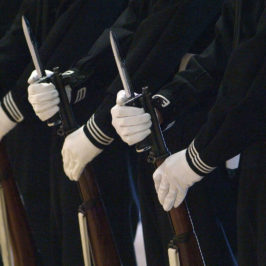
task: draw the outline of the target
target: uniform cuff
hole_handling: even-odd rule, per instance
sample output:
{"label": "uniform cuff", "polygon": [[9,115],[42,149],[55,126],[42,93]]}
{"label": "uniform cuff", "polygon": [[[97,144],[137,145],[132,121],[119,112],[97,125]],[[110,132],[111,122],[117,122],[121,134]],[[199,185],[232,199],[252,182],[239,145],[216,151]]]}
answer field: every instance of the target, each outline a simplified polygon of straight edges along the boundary
{"label": "uniform cuff", "polygon": [[85,99],[87,93],[87,89],[86,85],[91,75],[91,73],[86,74],[86,75],[81,73],[81,72],[76,69],[71,69],[69,70],[68,70],[63,73],[63,77],[66,90],[70,101],[68,102],[75,104]]}
{"label": "uniform cuff", "polygon": [[4,111],[1,105],[0,106],[0,120],[1,124],[0,131],[0,140],[11,130],[18,124],[16,123],[9,119],[9,118]]}
{"label": "uniform cuff", "polygon": [[86,87],[83,87],[79,89],[75,92],[75,95],[73,95],[73,104],[75,104],[81,101],[86,97],[87,89]]}
{"label": "uniform cuff", "polygon": [[188,148],[186,152],[186,158],[189,165],[194,172],[201,176],[204,176],[208,174],[213,171],[216,167],[209,166],[207,163],[203,162],[201,158],[200,157],[199,153],[196,148],[193,139],[193,141]]}
{"label": "uniform cuff", "polygon": [[97,147],[101,149],[103,149],[107,146],[108,146],[112,143],[114,139],[105,134],[99,127],[96,123],[94,118],[94,114],[93,114],[84,127],[84,132],[90,141]]}
{"label": "uniform cuff", "polygon": [[16,103],[13,98],[12,93],[10,90],[3,98],[1,102],[1,105],[4,111],[11,121],[18,123],[22,121],[23,121],[24,118]]}

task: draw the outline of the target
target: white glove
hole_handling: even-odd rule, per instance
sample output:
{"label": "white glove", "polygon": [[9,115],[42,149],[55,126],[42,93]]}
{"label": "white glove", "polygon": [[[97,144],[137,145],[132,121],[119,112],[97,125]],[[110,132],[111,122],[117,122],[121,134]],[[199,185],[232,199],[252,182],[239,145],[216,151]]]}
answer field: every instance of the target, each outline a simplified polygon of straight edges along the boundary
{"label": "white glove", "polygon": [[[32,84],[39,80],[40,78],[38,75],[36,70],[34,70],[31,74],[28,80],[28,84]],[[53,72],[49,70],[45,70],[46,76],[46,77],[50,77],[53,73]]]}
{"label": "white glove", "polygon": [[59,96],[57,91],[55,87],[52,83],[35,83],[28,86],[28,99],[33,108],[35,113],[39,118],[42,121],[46,121],[59,111],[59,107],[58,105],[60,102]]}
{"label": "white glove", "polygon": [[186,150],[183,150],[170,156],[165,160],[161,166],[157,168],[153,175],[155,186],[159,201],[163,207],[165,211],[169,211],[174,207],[178,207],[183,201],[187,193],[189,187],[190,187],[196,182],[200,181],[203,178],[197,174],[191,169],[186,160]]}
{"label": "white glove", "polygon": [[83,129],[84,125],[77,130],[67,136],[64,142],[62,150],[63,164],[64,169],[65,173],[69,178],[70,180],[74,181],[78,181],[78,180],[84,169],[87,164],[88,163],[93,160],[96,156],[102,152],[102,150],[93,145],[84,133]]}
{"label": "white glove", "polygon": [[116,130],[121,139],[129,145],[133,145],[141,141],[147,137],[151,132],[150,128],[152,124],[150,114],[144,112],[144,109],[130,106],[123,106],[127,99],[123,90],[118,92],[116,101],[116,105],[111,109],[112,120],[112,124]]}
{"label": "white glove", "polygon": [[14,122],[9,119],[9,118],[3,110],[2,106],[0,104],[0,142],[2,138],[11,130],[18,124]]}
{"label": "white glove", "polygon": [[[33,108],[35,113],[39,118],[42,121],[46,121],[59,111],[59,107],[58,105],[60,102],[59,96],[57,91],[55,87],[52,83],[35,83],[39,78],[35,69],[28,80],[29,85],[28,90],[28,99]],[[54,72],[48,71],[46,71],[47,76],[51,75]]]}

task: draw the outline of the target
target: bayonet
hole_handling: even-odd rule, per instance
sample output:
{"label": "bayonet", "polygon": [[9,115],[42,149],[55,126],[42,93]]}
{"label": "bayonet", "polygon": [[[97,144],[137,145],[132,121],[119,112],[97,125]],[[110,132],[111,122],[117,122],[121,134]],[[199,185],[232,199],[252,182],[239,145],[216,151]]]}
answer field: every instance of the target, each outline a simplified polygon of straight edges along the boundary
{"label": "bayonet", "polygon": [[[22,16],[22,26],[27,45],[32,58],[33,63],[35,68],[37,72],[38,78],[39,78],[38,83],[44,82],[48,82],[49,78],[46,75],[44,68],[41,62],[36,41],[32,32],[31,29],[29,21],[27,20],[25,16]],[[48,126],[50,127],[60,125],[61,121],[59,116],[57,112],[55,115],[46,121]]]}
{"label": "bayonet", "polygon": [[[135,96],[131,80],[127,71],[125,61],[122,57],[121,54],[118,41],[114,32],[110,30],[110,40],[112,49],[116,63],[119,73],[124,89],[126,96],[129,100],[124,104],[129,105],[138,106],[139,102],[141,95]],[[150,144],[148,139],[146,138],[141,142],[136,144],[136,151],[138,152],[142,152],[150,149]]]}
{"label": "bayonet", "polygon": [[29,21],[27,20],[25,16],[22,16],[22,26],[25,38],[31,55],[33,63],[39,77],[40,78],[46,76],[45,71],[41,62],[37,47],[36,41],[32,33]]}
{"label": "bayonet", "polygon": [[110,40],[112,49],[115,59],[116,63],[119,73],[127,98],[130,99],[134,97],[134,92],[130,78],[126,68],[125,61],[122,57],[121,54],[119,46],[115,33],[110,30]]}

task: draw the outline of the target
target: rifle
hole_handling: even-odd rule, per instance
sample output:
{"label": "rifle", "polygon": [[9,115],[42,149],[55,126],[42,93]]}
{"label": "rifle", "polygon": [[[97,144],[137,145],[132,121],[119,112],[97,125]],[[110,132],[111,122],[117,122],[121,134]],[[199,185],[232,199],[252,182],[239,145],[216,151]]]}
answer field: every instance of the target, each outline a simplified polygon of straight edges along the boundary
{"label": "rifle", "polygon": [[[89,257],[88,250],[91,250],[93,265],[100,266],[110,265],[115,266],[121,265],[120,260],[113,237],[111,227],[109,223],[105,208],[99,190],[92,167],[87,165],[78,182],[78,188],[83,202],[79,209],[79,220],[85,265],[89,265]],[[68,77],[64,76],[60,73],[58,68],[53,68],[54,73],[52,80],[58,90],[60,99],[60,116],[62,121],[61,130],[64,136],[66,136],[78,128],[68,101],[64,83],[68,84]]]}
{"label": "rifle", "polygon": [[7,154],[4,145],[0,142],[0,175],[1,189],[3,189],[3,194],[1,194],[1,213],[2,211],[1,220],[2,221],[1,230],[5,230],[4,235],[1,235],[2,239],[6,243],[2,243],[1,242],[1,246],[5,244],[5,252],[2,253],[3,260],[5,264],[3,265],[28,266],[36,266],[37,264],[35,255],[36,251],[34,246],[30,229],[27,221],[26,214],[22,201],[15,182],[12,175],[12,170],[7,158]]}
{"label": "rifle", "polygon": [[[92,261],[94,266],[104,266],[109,265],[116,266],[120,266],[121,264],[120,260],[113,237],[111,227],[109,223],[103,201],[101,197],[97,183],[91,166],[87,165],[78,182],[78,189],[83,203],[79,206],[78,216],[80,228],[82,247],[85,266],[90,266]],[[66,137],[67,135],[76,130],[78,126],[76,122],[66,94],[65,85],[69,85],[69,81],[73,72],[69,71],[64,74],[60,73],[58,67],[53,69],[54,73],[52,76],[46,78],[44,69],[42,65],[35,40],[30,28],[30,25],[27,19],[23,15],[22,20],[22,24],[25,37],[36,70],[40,79],[38,82],[52,82],[58,90],[60,99],[60,111],[46,122],[48,126],[61,126],[58,130],[58,135]]]}
{"label": "rifle", "polygon": [[[175,208],[170,211],[169,216],[170,223],[175,234],[168,247],[169,260],[170,266],[176,266],[180,265],[185,266],[198,266],[205,265],[204,261],[196,235],[194,231],[192,221],[187,207],[185,201],[177,208]],[[150,114],[152,122],[151,131],[152,132],[149,138],[144,140],[146,144],[149,139],[149,143],[147,149],[143,148],[143,150],[150,149],[147,161],[155,166],[155,168],[160,166],[163,162],[170,154],[165,143],[161,129],[153,105],[151,94],[146,86],[142,90],[142,94],[136,95],[135,97],[131,87],[124,84],[131,84],[126,70],[125,61],[121,59],[119,51],[118,41],[115,37],[114,33],[110,30],[110,39],[115,59],[124,88],[127,95],[130,95],[129,100],[124,104],[127,105],[143,106],[145,112]],[[130,88],[131,92],[126,91]]]}
{"label": "rifle", "polygon": [[[179,265],[177,260],[180,260],[181,265],[184,266],[205,265],[204,261],[197,238],[196,234],[193,228],[193,224],[187,207],[184,201],[178,208],[174,208],[170,211],[169,215],[172,227],[173,227],[175,234],[173,238],[170,242],[168,248],[168,252],[170,263],[170,265]],[[143,88],[142,93],[140,100],[143,107],[145,111],[151,115],[152,124],[151,131],[151,135],[152,147],[149,153],[148,162],[153,164],[155,168],[160,166],[163,162],[170,154],[165,143],[161,129],[159,123],[155,110],[153,106],[151,95],[148,90],[148,88]]]}

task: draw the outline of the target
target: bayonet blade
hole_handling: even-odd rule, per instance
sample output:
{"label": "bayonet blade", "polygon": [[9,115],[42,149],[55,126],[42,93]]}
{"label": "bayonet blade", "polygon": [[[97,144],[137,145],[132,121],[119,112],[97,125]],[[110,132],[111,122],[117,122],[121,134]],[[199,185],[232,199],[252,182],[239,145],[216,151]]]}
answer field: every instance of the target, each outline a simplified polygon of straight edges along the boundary
{"label": "bayonet blade", "polygon": [[126,97],[130,99],[130,98],[134,97],[134,93],[131,81],[128,74],[125,64],[125,61],[122,59],[121,54],[119,48],[118,40],[117,40],[115,35],[110,29],[110,40],[112,49],[116,63],[119,73],[123,86],[125,91]]}
{"label": "bayonet blade", "polygon": [[29,22],[23,15],[22,17],[22,26],[25,38],[31,55],[33,63],[39,77],[40,78],[45,76],[46,74],[41,62],[37,47],[36,42],[32,33],[31,30]]}

